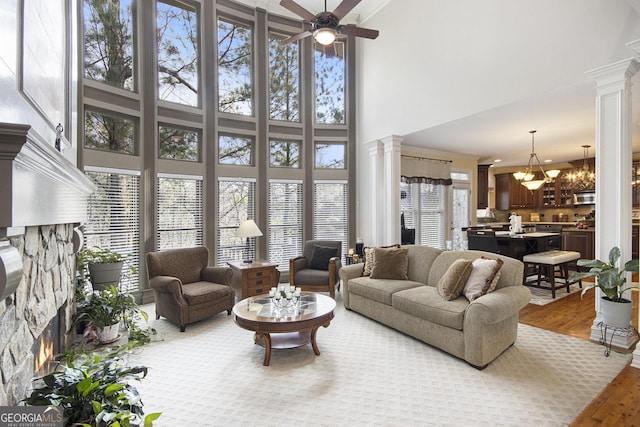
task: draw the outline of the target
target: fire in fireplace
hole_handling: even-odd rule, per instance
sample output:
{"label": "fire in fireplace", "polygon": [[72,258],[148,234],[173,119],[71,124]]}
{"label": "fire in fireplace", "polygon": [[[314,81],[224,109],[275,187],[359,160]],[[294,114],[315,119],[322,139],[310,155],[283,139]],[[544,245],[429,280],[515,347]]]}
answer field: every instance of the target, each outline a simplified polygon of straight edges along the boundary
{"label": "fire in fireplace", "polygon": [[32,347],[32,351],[34,355],[34,374],[38,376],[43,376],[48,374],[55,370],[56,362],[55,358],[64,348],[64,325],[63,308],[61,308],[40,335],[34,342]]}

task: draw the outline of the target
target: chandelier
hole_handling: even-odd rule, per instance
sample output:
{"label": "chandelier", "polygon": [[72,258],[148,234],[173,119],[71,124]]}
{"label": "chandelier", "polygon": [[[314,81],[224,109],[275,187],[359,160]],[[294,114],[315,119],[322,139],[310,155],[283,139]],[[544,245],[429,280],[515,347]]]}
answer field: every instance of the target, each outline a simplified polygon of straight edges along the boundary
{"label": "chandelier", "polygon": [[588,150],[590,147],[590,145],[582,145],[584,158],[582,169],[567,174],[566,178],[569,182],[569,184],[572,189],[583,190],[590,190],[595,189],[595,172],[591,172],[589,166],[587,158],[588,158]]}
{"label": "chandelier", "polygon": [[[527,167],[524,172],[518,172],[512,173],[515,179],[532,192],[540,188],[543,184],[552,182],[554,178],[558,176],[560,172],[559,170],[550,170],[546,172],[544,171],[535,151],[534,144],[534,134],[538,131],[534,130],[528,132],[532,134],[531,151]],[[542,179],[534,180],[535,177],[536,167],[534,160],[537,164],[537,168],[542,172]]]}

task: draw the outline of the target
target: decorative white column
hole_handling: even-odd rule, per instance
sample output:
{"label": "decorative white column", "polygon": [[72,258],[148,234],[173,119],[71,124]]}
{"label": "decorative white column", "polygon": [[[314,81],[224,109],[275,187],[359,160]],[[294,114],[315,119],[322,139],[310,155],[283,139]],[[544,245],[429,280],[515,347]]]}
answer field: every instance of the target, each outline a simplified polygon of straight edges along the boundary
{"label": "decorative white column", "polygon": [[[587,72],[587,75],[596,81],[596,217],[595,255],[597,259],[607,260],[611,247],[618,246],[622,254],[621,263],[631,258],[631,231],[632,227],[631,180],[632,147],[631,128],[631,78],[640,68],[635,58],[628,58]],[[601,329],[596,325],[601,321],[600,306],[600,298],[602,294],[599,290],[596,294],[596,309],[597,315],[591,330],[591,339],[597,341],[601,338]],[[633,337],[625,337],[615,336],[612,345],[629,349],[633,342]],[[628,280],[632,280],[628,272]]]}
{"label": "decorative white column", "polygon": [[384,151],[384,218],[383,225],[384,223],[383,245],[389,245],[401,242],[400,221],[400,184],[401,162],[401,145],[403,138],[396,135],[392,135],[382,139]]}
{"label": "decorative white column", "polygon": [[370,237],[371,241],[367,242],[367,246],[376,246],[380,244],[383,234],[383,229],[384,207],[382,190],[384,181],[384,153],[380,141],[376,140],[365,144],[369,147],[370,163],[369,192],[370,198],[370,210],[369,217],[371,221]]}

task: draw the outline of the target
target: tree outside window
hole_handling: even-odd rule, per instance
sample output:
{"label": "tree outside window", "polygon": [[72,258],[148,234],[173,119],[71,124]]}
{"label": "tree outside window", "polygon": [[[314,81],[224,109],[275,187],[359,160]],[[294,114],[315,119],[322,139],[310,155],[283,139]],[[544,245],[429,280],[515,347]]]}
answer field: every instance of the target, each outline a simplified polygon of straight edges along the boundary
{"label": "tree outside window", "polygon": [[315,143],[315,167],[319,169],[345,169],[345,157],[346,143]]}
{"label": "tree outside window", "polygon": [[219,164],[242,165],[248,166],[253,165],[253,138],[227,135],[219,135]]}
{"label": "tree outside window", "polygon": [[157,2],[157,14],[156,18],[157,28],[158,82],[158,95],[159,99],[192,106],[198,106],[198,20],[195,9],[187,9],[166,4],[162,2]]}
{"label": "tree outside window", "polygon": [[271,140],[270,143],[270,166],[273,167],[296,168],[300,168],[300,142],[293,141]]}
{"label": "tree outside window", "polygon": [[[239,261],[244,259],[245,242],[236,236],[237,229],[244,220],[255,218],[255,181],[243,180],[224,178],[220,178],[218,184],[218,219],[217,236],[218,240],[217,257],[217,264],[221,265],[225,264],[229,261]],[[251,258],[255,257],[255,238],[250,239]]]}
{"label": "tree outside window", "polygon": [[133,91],[135,84],[134,62],[133,58],[134,42],[132,21],[133,17],[132,4],[131,0],[114,1],[110,0],[84,0],[83,7],[84,41],[84,76],[89,79],[105,83],[114,87]]}
{"label": "tree outside window", "polygon": [[251,59],[252,53],[252,41],[253,33],[250,27],[243,25],[229,22],[223,19],[218,19],[218,97],[219,111],[224,112],[249,116],[253,116],[253,103],[252,99],[253,87],[253,80]]}
{"label": "tree outside window", "polygon": [[[315,106],[316,110],[315,119],[316,123],[321,124],[345,124],[345,90],[346,74],[344,55],[344,44],[340,42],[335,42],[337,55],[328,59],[323,52],[315,49],[315,95],[316,101]],[[338,54],[342,50],[342,55]]]}
{"label": "tree outside window", "polygon": [[88,110],[85,113],[85,135],[84,144],[85,148],[89,148],[116,152],[126,154],[136,154],[135,133],[135,123],[133,119],[122,118]]}
{"label": "tree outside window", "polygon": [[292,43],[284,46],[280,45],[280,41],[286,37],[270,33],[269,44],[269,118],[275,120],[280,120],[294,122],[300,122],[299,110],[300,106],[299,69],[299,43]]}
{"label": "tree outside window", "polygon": [[199,137],[198,132],[164,126],[159,126],[159,142],[158,146],[159,152],[159,158],[164,159],[194,161],[199,161]]}

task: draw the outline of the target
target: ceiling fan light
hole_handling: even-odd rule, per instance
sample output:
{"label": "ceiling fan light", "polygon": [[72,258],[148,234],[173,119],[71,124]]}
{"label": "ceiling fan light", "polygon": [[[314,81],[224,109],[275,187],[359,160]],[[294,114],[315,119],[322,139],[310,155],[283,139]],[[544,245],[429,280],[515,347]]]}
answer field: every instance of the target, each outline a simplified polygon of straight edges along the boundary
{"label": "ceiling fan light", "polygon": [[313,34],[315,40],[319,43],[325,46],[332,44],[335,40],[337,35],[335,30],[330,28],[320,28],[315,30]]}

